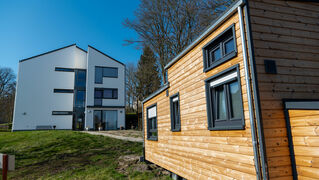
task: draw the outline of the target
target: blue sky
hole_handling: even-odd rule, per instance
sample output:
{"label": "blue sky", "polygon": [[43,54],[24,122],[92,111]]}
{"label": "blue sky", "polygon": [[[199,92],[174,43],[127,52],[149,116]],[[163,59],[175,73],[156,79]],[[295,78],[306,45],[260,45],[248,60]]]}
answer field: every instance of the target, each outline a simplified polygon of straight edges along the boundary
{"label": "blue sky", "polygon": [[134,31],[123,26],[124,19],[129,18],[134,18],[133,14],[139,4],[138,0],[115,1],[111,0],[0,0],[0,67],[10,67],[17,73],[19,60],[43,53],[52,50],[75,43],[80,47],[86,50],[88,44],[124,63],[132,62],[136,63],[141,55],[142,51],[137,49],[135,45],[124,46],[126,39],[137,39],[138,35]]}

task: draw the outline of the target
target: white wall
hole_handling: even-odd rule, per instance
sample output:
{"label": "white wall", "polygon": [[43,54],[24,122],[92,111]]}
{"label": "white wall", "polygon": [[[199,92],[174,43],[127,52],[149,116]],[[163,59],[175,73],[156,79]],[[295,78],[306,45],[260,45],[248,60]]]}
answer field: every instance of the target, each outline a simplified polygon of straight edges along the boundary
{"label": "white wall", "polygon": [[[94,88],[118,88],[118,99],[103,99],[102,106],[118,106],[125,107],[125,66],[122,64],[114,60],[99,52],[93,48],[89,47],[87,57],[88,55],[87,68],[87,81],[86,102],[87,106],[94,106]],[[118,67],[118,78],[111,78],[103,77],[103,84],[95,84],[95,66],[110,67]],[[118,110],[118,128],[125,125],[125,108],[102,108],[104,109],[98,108],[89,108],[86,112],[86,122],[85,126],[92,128],[93,126],[93,109],[102,110]],[[121,114],[120,111],[124,111]]]}
{"label": "white wall", "polygon": [[74,45],[57,51],[33,58],[19,63],[18,81],[17,87],[13,125],[13,130],[30,130],[35,129],[37,125],[56,125],[56,129],[72,129],[72,115],[68,115],[62,116],[52,115],[52,111],[73,111],[73,94],[59,93],[53,93],[53,89],[57,88],[62,89],[74,89],[74,72],[65,72],[55,71],[55,67],[76,68],[86,69],[86,53],[78,48]]}

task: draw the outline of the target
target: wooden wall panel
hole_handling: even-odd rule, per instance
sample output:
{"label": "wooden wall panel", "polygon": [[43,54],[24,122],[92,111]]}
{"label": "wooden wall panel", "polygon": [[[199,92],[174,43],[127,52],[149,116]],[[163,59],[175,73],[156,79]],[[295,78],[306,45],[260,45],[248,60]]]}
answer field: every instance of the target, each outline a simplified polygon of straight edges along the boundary
{"label": "wooden wall panel", "polygon": [[293,140],[295,157],[297,173],[300,179],[305,178],[319,178],[319,110],[289,110],[289,115],[291,127],[292,136]]}
{"label": "wooden wall panel", "polygon": [[[274,1],[260,0],[249,0],[251,25],[254,46],[255,58],[257,66],[257,74],[260,94],[263,123],[265,135],[267,158],[268,156],[269,175],[271,179],[292,179],[292,173],[287,140],[287,133],[283,110],[282,98],[297,99],[319,99],[319,25],[318,21],[319,13],[319,3],[301,2],[272,0]],[[266,74],[264,67],[264,59],[276,60],[278,74]],[[316,120],[313,121],[309,119],[309,123],[304,120],[294,121],[293,124],[312,123],[316,123]],[[306,143],[299,139],[295,139],[298,144]],[[307,168],[301,168],[300,171],[307,172]],[[309,132],[314,129],[308,128]]]}
{"label": "wooden wall panel", "polygon": [[[188,179],[256,179],[251,133],[244,74],[242,50],[239,27],[238,15],[234,14],[233,16],[201,42],[177,62],[168,69],[168,81],[170,82],[169,93],[171,96],[179,91],[180,98],[181,132],[171,132],[169,99],[166,95],[165,91],[159,94],[150,100],[144,103],[144,126],[146,129],[146,107],[157,102],[158,122],[158,141],[145,141],[145,153],[146,159]],[[204,80],[224,70],[239,64],[246,127],[242,130],[212,131],[208,131],[207,119],[205,85]],[[206,73],[203,73],[203,58],[202,47],[219,34],[235,22],[236,38],[238,54],[235,58],[220,65]]]}

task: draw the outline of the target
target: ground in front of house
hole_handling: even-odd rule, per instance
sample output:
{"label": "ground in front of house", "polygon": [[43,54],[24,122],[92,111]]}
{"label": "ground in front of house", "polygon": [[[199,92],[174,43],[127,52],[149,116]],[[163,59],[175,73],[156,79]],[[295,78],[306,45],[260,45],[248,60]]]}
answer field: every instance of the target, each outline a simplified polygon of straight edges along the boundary
{"label": "ground in front of house", "polygon": [[70,131],[31,131],[27,132],[0,132],[0,153],[12,154],[16,155],[16,171],[9,172],[9,179],[169,179],[169,173],[155,165],[138,162],[138,158],[142,155],[142,143],[125,141],[102,136],[90,135],[85,133]]}

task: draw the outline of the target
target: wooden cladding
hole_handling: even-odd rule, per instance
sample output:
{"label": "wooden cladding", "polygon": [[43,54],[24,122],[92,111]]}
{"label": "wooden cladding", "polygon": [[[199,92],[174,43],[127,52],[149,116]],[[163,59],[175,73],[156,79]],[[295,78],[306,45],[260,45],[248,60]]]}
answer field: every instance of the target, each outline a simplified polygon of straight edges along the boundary
{"label": "wooden cladding", "polygon": [[[270,179],[292,179],[292,166],[290,162],[290,154],[288,145],[287,128],[284,113],[282,99],[319,99],[319,26],[318,22],[319,12],[319,4],[317,3],[290,1],[283,1],[275,0],[271,1],[263,0],[249,0],[251,26],[254,48],[259,89],[262,119],[266,146],[266,154],[268,163]],[[268,73],[265,67],[265,60],[273,60],[276,65],[276,74]]]}
{"label": "wooden cladding", "polygon": [[[248,106],[244,76],[242,49],[239,29],[238,16],[236,13],[224,23],[168,69],[168,81],[170,82],[169,95],[164,91],[145,102],[143,107],[144,129],[147,129],[147,108],[153,104],[157,103],[157,129],[158,134],[157,141],[151,141],[147,140],[147,133],[145,130],[145,156],[146,160],[150,161],[167,169],[187,179],[256,179],[256,172],[254,164],[254,158],[248,109]],[[208,130],[208,124],[206,102],[205,80],[229,68],[238,66],[238,79],[240,79],[239,87],[242,93],[242,111],[244,115],[243,122],[245,125],[245,129],[238,130]],[[237,55],[231,59],[220,64],[207,72],[203,72],[203,47],[232,25],[234,29]],[[180,131],[175,132],[171,130],[170,97],[179,92],[180,114]]]}
{"label": "wooden cladding", "polygon": [[319,110],[289,110],[289,118],[291,129],[292,140],[297,173],[298,179],[315,178],[319,178]]}

